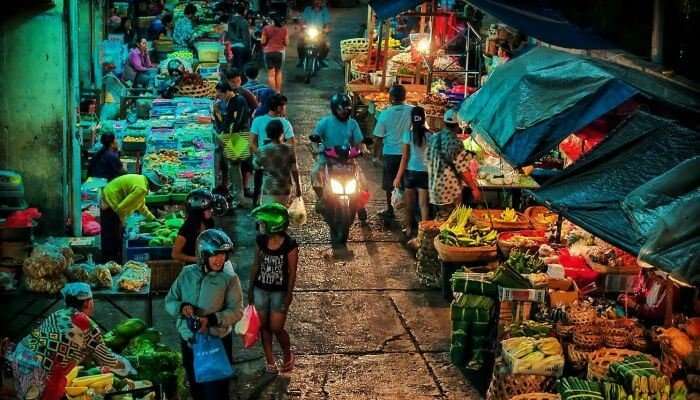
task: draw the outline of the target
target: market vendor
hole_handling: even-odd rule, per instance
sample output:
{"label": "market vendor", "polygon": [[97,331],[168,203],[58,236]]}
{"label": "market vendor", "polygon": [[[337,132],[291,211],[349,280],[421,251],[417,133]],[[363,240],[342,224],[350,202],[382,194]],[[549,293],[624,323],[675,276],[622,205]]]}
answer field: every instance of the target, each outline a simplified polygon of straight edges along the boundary
{"label": "market vendor", "polygon": [[146,38],[140,38],[135,48],[130,51],[128,60],[124,70],[124,81],[131,81],[135,87],[152,87],[157,73],[157,68],[155,68],[150,59],[148,52],[148,44]]}
{"label": "market vendor", "polygon": [[90,161],[88,168],[88,177],[105,178],[108,182],[121,175],[125,174],[124,167],[119,157],[118,146],[114,133],[103,133],[100,138],[102,148],[96,152]]}
{"label": "market vendor", "polygon": [[185,221],[179,231],[172,250],[171,257],[175,260],[188,264],[197,263],[196,250],[196,240],[200,233],[207,229],[214,228],[213,211],[214,198],[210,191],[198,189],[189,193],[186,202],[186,210],[187,216]]}
{"label": "market vendor", "polygon": [[194,23],[194,19],[197,12],[197,7],[193,4],[187,4],[185,7],[183,16],[176,20],[173,32],[173,39],[176,45],[182,48],[188,48],[192,46],[195,38]]}
{"label": "market vendor", "polygon": [[90,287],[87,283],[68,283],[61,291],[65,302],[65,307],[53,313],[19,343],[10,358],[16,385],[17,399],[28,399],[57,400],[65,397],[66,375],[75,367],[81,364],[89,357],[100,365],[119,375],[135,374],[136,372],[127,359],[114,353],[105,345],[99,327],[91,318],[94,312],[94,303]]}
{"label": "market vendor", "polygon": [[139,212],[148,220],[156,219],[145,204],[145,198],[149,191],[157,191],[162,185],[162,179],[158,174],[152,171],[148,171],[144,175],[128,174],[117,177],[103,188],[101,194],[101,238],[102,254],[104,261],[112,261],[121,262],[122,238],[122,227],[128,216],[135,212]]}

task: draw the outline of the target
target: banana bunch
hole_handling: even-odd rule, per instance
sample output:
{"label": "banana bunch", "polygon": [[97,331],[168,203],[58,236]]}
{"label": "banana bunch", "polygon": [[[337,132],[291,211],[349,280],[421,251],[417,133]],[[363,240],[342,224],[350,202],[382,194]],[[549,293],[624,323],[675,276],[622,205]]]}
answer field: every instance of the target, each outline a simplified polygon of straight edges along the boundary
{"label": "banana bunch", "polygon": [[487,227],[481,228],[473,225],[468,228],[470,229],[460,228],[454,230],[448,229],[441,231],[439,236],[442,243],[450,246],[465,247],[491,246],[495,243],[497,236],[497,231],[491,229]]}
{"label": "banana bunch", "polygon": [[517,337],[504,340],[501,342],[502,348],[504,352],[509,354],[515,358],[522,358],[534,352],[535,352],[535,342],[532,338],[526,337]]}
{"label": "banana bunch", "polygon": [[547,356],[559,355],[563,354],[562,346],[559,341],[555,338],[551,337],[540,339],[536,341],[535,346],[540,352]]}
{"label": "banana bunch", "polygon": [[517,213],[514,209],[510,208],[506,208],[500,215],[499,218],[496,218],[496,221],[503,222],[517,222],[518,217]]}

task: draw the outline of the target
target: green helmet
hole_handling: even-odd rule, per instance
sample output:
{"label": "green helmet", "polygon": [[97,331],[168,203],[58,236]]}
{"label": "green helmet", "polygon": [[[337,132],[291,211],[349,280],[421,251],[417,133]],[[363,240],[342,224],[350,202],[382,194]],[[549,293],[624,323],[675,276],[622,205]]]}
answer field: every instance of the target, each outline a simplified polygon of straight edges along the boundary
{"label": "green helmet", "polygon": [[289,216],[287,208],[279,203],[275,202],[268,204],[262,205],[254,209],[251,214],[256,220],[264,224],[266,233],[270,234],[283,232],[289,227]]}

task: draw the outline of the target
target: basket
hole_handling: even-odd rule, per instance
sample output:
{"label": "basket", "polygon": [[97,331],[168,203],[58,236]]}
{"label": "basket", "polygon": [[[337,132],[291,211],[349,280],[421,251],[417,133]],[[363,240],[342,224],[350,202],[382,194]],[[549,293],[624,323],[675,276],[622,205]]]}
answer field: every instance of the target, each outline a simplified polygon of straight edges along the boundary
{"label": "basket", "polygon": [[151,292],[164,292],[168,291],[184,266],[184,264],[175,260],[158,260],[156,261],[149,261],[146,263],[151,270]]}
{"label": "basket", "polygon": [[575,326],[562,323],[563,322],[558,322],[555,327],[557,334],[560,338],[566,338],[571,337],[572,334]]}
{"label": "basket", "polygon": [[510,400],[515,396],[536,393],[543,393],[550,389],[553,385],[555,378],[540,375],[518,374],[514,375],[510,374],[503,369],[501,365],[497,365],[494,370],[493,377],[486,396],[486,400]]}
{"label": "basket", "polygon": [[659,368],[660,364],[659,360],[654,357],[633,350],[615,349],[603,348],[593,353],[588,363],[587,378],[592,379],[603,380],[607,376],[610,364],[622,361],[629,356],[633,356],[642,354],[648,357],[655,366]]}
{"label": "basket", "polygon": [[154,16],[143,16],[137,18],[137,28],[142,29],[148,29],[153,21],[158,17]]}
{"label": "basket", "polygon": [[340,40],[341,58],[343,62],[349,62],[356,57],[367,52],[369,47],[369,40],[365,38],[353,38],[353,39]]}
{"label": "basket", "polygon": [[160,39],[158,40],[154,40],[153,43],[154,50],[157,52],[165,53],[169,53],[174,51],[175,50],[173,41],[169,39],[165,39],[161,40]]}
{"label": "basket", "polygon": [[577,349],[574,344],[569,344],[567,347],[567,354],[569,362],[572,368],[576,370],[581,371],[585,370],[587,366],[589,361],[594,353],[595,352],[584,351]]}
{"label": "basket", "polygon": [[649,349],[650,342],[649,341],[646,337],[642,336],[635,336],[637,337],[632,337],[630,340],[630,346],[633,350],[640,351],[645,351]]}
{"label": "basket", "polygon": [[446,110],[446,106],[434,104],[420,103],[418,103],[418,106],[422,107],[425,111],[426,116],[436,117],[441,118],[443,118]]}
{"label": "basket", "polygon": [[[527,208],[524,212],[525,216],[527,216],[530,222],[534,229],[543,230],[547,230],[550,224],[545,224],[541,222],[542,216],[553,216],[558,217],[558,214],[551,211],[547,208],[543,206],[532,206]],[[556,221],[556,219],[553,220]]]}
{"label": "basket", "polygon": [[[517,213],[517,220],[513,222],[497,221],[497,219],[502,211],[503,210],[491,209],[487,210],[475,209],[472,213],[470,220],[478,226],[487,227],[492,227],[497,230],[500,231],[525,230],[530,229],[530,223],[527,217],[522,213]],[[491,218],[488,217],[490,213]]]}
{"label": "basket", "polygon": [[450,246],[443,244],[437,236],[433,242],[435,247],[442,261],[449,262],[463,262],[486,261],[491,261],[497,259],[497,250],[495,245],[491,246],[473,247],[462,247]]}
{"label": "basket", "polygon": [[595,320],[597,316],[596,310],[590,307],[580,306],[572,306],[566,313],[568,322],[573,325],[587,325],[592,324]]}
{"label": "basket", "polygon": [[593,325],[579,325],[574,328],[573,335],[573,341],[577,348],[583,351],[592,351],[602,347],[604,339],[600,330]]}
{"label": "basket", "polygon": [[206,81],[203,85],[199,86],[189,85],[184,85],[178,86],[177,91],[178,96],[186,97],[203,98],[214,98],[216,94],[216,82],[210,81]]}
{"label": "basket", "polygon": [[559,400],[562,398],[558,394],[544,393],[529,393],[527,394],[512,396],[511,400]]}
{"label": "basket", "polygon": [[[545,231],[541,230],[524,230],[522,231],[512,231],[499,233],[497,241],[498,247],[505,256],[508,257],[512,249],[516,247],[523,250],[532,252],[536,254],[539,247],[547,242],[545,235]],[[528,239],[533,241],[533,246],[518,246],[507,241],[516,235],[528,238]]]}
{"label": "basket", "polygon": [[369,81],[370,77],[369,71],[364,71],[360,70],[360,65],[364,66],[364,64],[360,64],[356,58],[350,62],[350,73],[353,80]]}
{"label": "basket", "polygon": [[661,362],[660,369],[663,374],[671,377],[677,373],[683,366],[683,361],[678,354],[675,353],[668,339],[664,338],[660,340],[661,356]]}
{"label": "basket", "polygon": [[219,55],[221,51],[221,45],[216,42],[198,42],[194,44],[197,51],[197,57],[200,63],[215,63],[219,61]]}

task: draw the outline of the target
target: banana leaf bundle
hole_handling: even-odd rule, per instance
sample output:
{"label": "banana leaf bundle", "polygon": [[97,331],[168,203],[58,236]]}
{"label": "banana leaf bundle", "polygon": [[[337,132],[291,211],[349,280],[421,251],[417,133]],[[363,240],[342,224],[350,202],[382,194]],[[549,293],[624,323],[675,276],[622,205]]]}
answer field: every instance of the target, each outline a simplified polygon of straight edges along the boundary
{"label": "banana leaf bundle", "polygon": [[560,379],[557,384],[557,390],[563,400],[605,400],[599,383],[574,377],[566,377]]}
{"label": "banana leaf bundle", "polygon": [[463,271],[458,271],[453,274],[451,280],[453,292],[487,296],[496,297],[498,294],[498,287],[488,278],[488,274],[480,273],[475,273]]}
{"label": "banana leaf bundle", "polygon": [[502,287],[514,289],[528,289],[532,288],[530,281],[511,267],[502,263],[496,270],[492,281]]}
{"label": "banana leaf bundle", "polygon": [[622,383],[627,390],[635,395],[635,397],[644,396],[648,397],[652,395],[670,394],[670,382],[669,378],[663,375],[654,365],[649,358],[643,355],[628,356],[621,362],[611,364],[609,368],[610,376]]}

